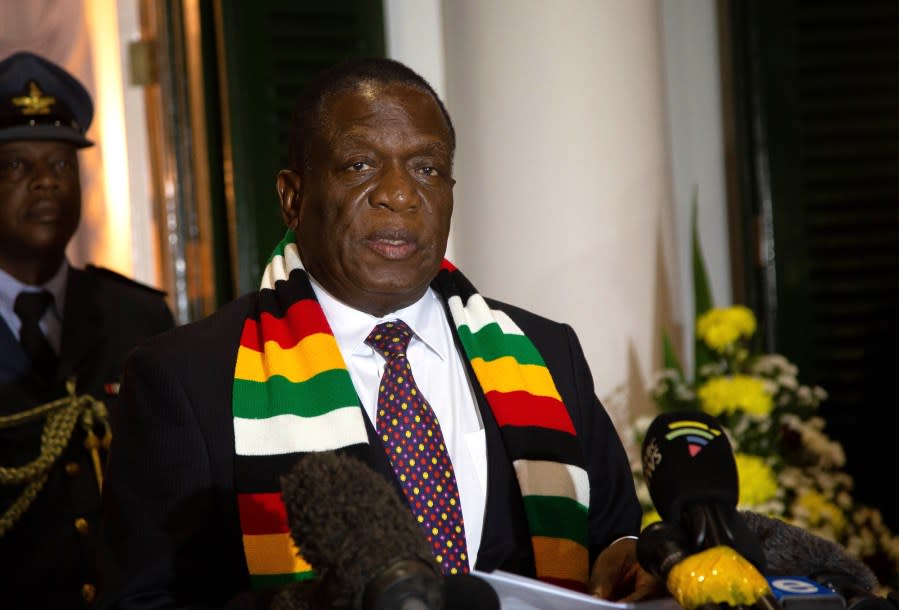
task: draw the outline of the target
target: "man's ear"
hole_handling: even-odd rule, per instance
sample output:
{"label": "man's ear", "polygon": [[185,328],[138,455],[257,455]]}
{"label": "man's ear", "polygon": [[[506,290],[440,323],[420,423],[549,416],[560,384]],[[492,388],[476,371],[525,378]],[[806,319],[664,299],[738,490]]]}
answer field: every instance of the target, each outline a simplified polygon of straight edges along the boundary
{"label": "man's ear", "polygon": [[276,181],[276,187],[279,197],[282,217],[287,227],[291,230],[295,230],[297,227],[300,213],[301,189],[301,177],[297,172],[287,169],[279,171]]}

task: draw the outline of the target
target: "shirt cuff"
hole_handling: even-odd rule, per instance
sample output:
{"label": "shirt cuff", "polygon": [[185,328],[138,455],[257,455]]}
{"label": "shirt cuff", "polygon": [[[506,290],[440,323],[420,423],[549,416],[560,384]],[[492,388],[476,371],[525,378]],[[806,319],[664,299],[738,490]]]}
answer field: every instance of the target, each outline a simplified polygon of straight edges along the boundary
{"label": "shirt cuff", "polygon": [[627,536],[622,536],[616,539],[611,543],[609,544],[609,548],[610,547],[619,542],[623,540],[639,540],[638,536],[634,535],[625,535]]}

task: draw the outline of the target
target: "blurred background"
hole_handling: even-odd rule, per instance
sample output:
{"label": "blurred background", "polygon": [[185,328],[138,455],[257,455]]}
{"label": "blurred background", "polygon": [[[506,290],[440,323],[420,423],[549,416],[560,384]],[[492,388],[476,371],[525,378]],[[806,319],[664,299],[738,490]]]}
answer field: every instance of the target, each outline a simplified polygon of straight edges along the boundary
{"label": "blurred background", "polygon": [[1,0],[0,57],[20,48],[37,52],[67,67],[91,89],[97,111],[89,135],[99,145],[80,153],[86,199],[82,224],[69,252],[72,262],[100,264],[167,291],[180,324],[199,318],[238,294],[255,289],[268,254],[283,232],[274,185],[277,171],[286,165],[286,131],[295,95],[316,70],[352,54],[399,58],[426,77],[445,101],[458,131],[454,222],[448,256],[484,293],[573,325],[582,342],[600,395],[619,427],[655,410],[646,388],[662,363],[661,333],[668,333],[682,362],[691,363],[694,319],[691,247],[692,200],[698,201],[696,223],[715,305],[746,304],[758,317],[760,348],[785,354],[798,365],[802,382],[824,386],[830,395],[822,407],[829,434],[844,445],[859,500],[878,506],[896,531],[898,511],[886,501],[897,460],[891,449],[899,405],[893,379],[899,358],[899,2],[869,0],[253,0]]}

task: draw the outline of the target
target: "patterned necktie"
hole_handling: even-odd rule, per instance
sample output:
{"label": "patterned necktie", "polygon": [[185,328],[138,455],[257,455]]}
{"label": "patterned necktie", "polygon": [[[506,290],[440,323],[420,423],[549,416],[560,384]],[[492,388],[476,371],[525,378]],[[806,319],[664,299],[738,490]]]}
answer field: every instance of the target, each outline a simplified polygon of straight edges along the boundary
{"label": "patterned necktie", "polygon": [[468,573],[469,569],[460,499],[453,468],[437,418],[416,384],[405,353],[413,333],[401,319],[376,325],[365,341],[385,358],[386,362],[379,390],[377,414],[377,431],[414,514],[430,542],[436,559],[444,574]]}
{"label": "patterned necktie", "polygon": [[40,327],[39,322],[53,301],[53,296],[47,291],[32,292],[24,290],[17,295],[14,305],[14,310],[22,322],[19,334],[21,344],[26,354],[31,361],[33,370],[46,379],[51,379],[56,367],[57,357]]}

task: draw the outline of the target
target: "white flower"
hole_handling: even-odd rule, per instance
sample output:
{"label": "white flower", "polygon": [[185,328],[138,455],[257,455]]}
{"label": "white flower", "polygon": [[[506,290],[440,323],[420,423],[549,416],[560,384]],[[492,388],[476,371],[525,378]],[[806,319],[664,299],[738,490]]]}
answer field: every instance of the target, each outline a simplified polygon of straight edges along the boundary
{"label": "white flower", "polygon": [[790,390],[794,390],[798,387],[798,382],[795,376],[791,376],[782,374],[776,378],[777,383],[781,386]]}

